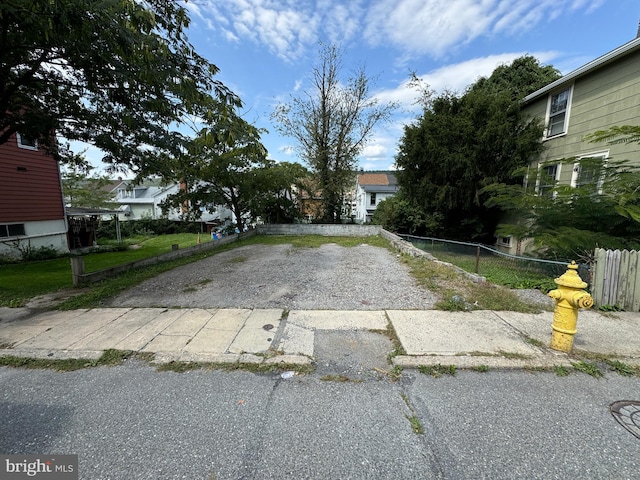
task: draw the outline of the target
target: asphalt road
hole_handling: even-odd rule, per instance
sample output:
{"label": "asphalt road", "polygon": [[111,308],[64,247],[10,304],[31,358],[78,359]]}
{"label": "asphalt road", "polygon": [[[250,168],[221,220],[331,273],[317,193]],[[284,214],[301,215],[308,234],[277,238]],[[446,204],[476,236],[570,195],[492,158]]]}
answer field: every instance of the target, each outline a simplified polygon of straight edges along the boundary
{"label": "asphalt road", "polygon": [[[81,479],[476,479],[480,478],[501,479],[640,479],[640,440],[621,427],[607,410],[613,400],[640,398],[640,379],[610,374],[599,380],[580,373],[560,378],[551,373],[503,372],[460,372],[454,377],[435,378],[407,370],[398,382],[383,379],[341,383],[321,380],[318,374],[283,379],[280,375],[213,371],[157,372],[147,365],[133,360],[122,366],[93,368],[67,373],[0,368],[0,453],[78,453]],[[409,418],[414,417],[424,429],[424,434],[414,434]]]}

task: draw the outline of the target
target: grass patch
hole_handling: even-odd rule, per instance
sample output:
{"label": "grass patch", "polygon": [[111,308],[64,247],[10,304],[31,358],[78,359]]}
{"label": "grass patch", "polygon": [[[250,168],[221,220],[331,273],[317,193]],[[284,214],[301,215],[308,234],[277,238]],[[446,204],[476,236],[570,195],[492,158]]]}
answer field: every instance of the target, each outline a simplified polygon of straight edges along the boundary
{"label": "grass patch", "polygon": [[490,370],[489,366],[485,365],[477,365],[479,366],[475,366],[471,367],[471,370],[482,373],[485,373],[489,371]]}
{"label": "grass patch", "polygon": [[500,350],[498,353],[501,356],[508,359],[517,359],[524,360],[532,358],[530,355],[523,354],[514,352],[508,352]]}
{"label": "grass patch", "polygon": [[244,256],[237,256],[232,258],[227,262],[230,263],[242,263],[247,261],[248,259],[248,257]]}
{"label": "grass patch", "polygon": [[450,365],[444,366],[440,364],[434,365],[421,365],[418,367],[418,371],[423,374],[432,376],[436,378],[446,375],[455,376],[457,372],[457,367],[454,365]]}
{"label": "grass patch", "polygon": [[49,369],[61,372],[67,372],[87,368],[102,366],[111,366],[120,365],[126,360],[130,358],[138,358],[144,360],[148,360],[149,356],[135,354],[135,352],[110,349],[105,351],[99,359],[49,359],[7,356],[0,357],[0,366],[5,366],[17,368],[38,369]]}
{"label": "grass patch", "polygon": [[531,345],[541,348],[545,346],[545,343],[539,340],[526,336],[525,339],[525,341]]}
{"label": "grass patch", "polygon": [[570,369],[565,366],[559,365],[553,367],[553,371],[557,376],[564,377],[570,375],[571,371]]}
{"label": "grass patch", "polygon": [[286,371],[293,371],[299,374],[306,374],[313,373],[314,369],[312,365],[282,364],[246,363],[242,362],[228,363],[212,363],[172,361],[171,362],[155,365],[156,371],[165,372],[169,371],[179,373],[183,373],[196,370],[212,370],[235,371],[245,371],[253,373],[270,373]]}
{"label": "grass patch", "polygon": [[409,267],[411,274],[419,285],[439,295],[441,299],[434,305],[438,309],[449,311],[481,310],[514,311],[526,313],[536,313],[540,311],[538,307],[530,305],[521,301],[514,292],[504,287],[495,285],[487,282],[477,284],[452,267],[442,263],[432,261],[423,257],[414,257],[405,254],[401,257],[403,262]]}
{"label": "grass patch", "polygon": [[594,363],[582,361],[572,362],[572,365],[575,370],[586,374],[591,376],[595,378],[603,377],[603,374],[596,364]]}
{"label": "grass patch", "polygon": [[635,376],[640,373],[638,369],[634,367],[624,363],[617,360],[609,360],[605,362],[608,364],[610,370],[619,374],[623,376]]}

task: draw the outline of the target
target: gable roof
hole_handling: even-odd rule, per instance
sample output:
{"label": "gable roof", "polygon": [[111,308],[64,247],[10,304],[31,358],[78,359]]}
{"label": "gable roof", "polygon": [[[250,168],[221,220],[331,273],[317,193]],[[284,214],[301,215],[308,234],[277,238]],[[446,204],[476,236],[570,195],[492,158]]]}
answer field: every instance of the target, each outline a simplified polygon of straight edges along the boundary
{"label": "gable roof", "polygon": [[571,72],[557,80],[530,94],[523,99],[523,103],[526,104],[531,102],[559,87],[591,73],[600,68],[629,54],[640,50],[640,36],[627,43],[607,53],[584,65]]}
{"label": "gable roof", "polygon": [[363,186],[367,185],[384,186],[394,186],[398,183],[394,174],[388,173],[373,172],[371,173],[362,173],[357,176],[357,181],[358,185]]}

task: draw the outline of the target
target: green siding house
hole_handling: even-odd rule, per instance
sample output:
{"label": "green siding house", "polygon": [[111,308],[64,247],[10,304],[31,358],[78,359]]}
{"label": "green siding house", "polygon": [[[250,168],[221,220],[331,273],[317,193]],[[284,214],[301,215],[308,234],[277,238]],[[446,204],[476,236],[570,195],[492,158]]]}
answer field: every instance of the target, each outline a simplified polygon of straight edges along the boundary
{"label": "green siding house", "polygon": [[[579,167],[581,157],[602,158],[605,163],[608,158],[631,161],[640,165],[640,146],[636,144],[622,144],[614,145],[590,143],[584,139],[585,135],[617,125],[640,125],[640,38],[637,38],[592,61],[524,98],[524,110],[531,115],[543,119],[545,128],[542,140],[546,147],[540,157],[533,162],[532,167],[543,168],[559,182],[575,185],[587,180],[588,173]],[[557,160],[575,157],[575,165],[559,165]]]}
{"label": "green siding house", "polygon": [[[581,165],[580,160],[585,158],[600,159],[606,163],[609,159],[624,160],[640,165],[640,144],[621,144],[591,143],[585,140],[585,135],[617,125],[640,125],[640,36],[567,74],[524,98],[523,110],[530,115],[542,119],[545,126],[542,141],[545,148],[538,158],[533,160],[529,168],[538,169],[536,190],[541,194],[550,186],[545,184],[545,178],[549,184],[553,181],[574,186],[597,180],[586,165]],[[509,237],[498,238],[497,246],[512,253],[521,253],[526,245]],[[561,160],[571,158],[575,161],[563,164]]]}

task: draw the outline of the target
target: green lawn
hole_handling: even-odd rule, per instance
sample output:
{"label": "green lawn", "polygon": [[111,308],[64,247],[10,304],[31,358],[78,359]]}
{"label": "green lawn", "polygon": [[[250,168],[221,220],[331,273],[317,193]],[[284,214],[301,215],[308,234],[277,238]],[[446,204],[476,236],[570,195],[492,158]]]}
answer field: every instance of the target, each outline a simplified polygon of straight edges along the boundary
{"label": "green lawn", "polygon": [[[19,306],[32,297],[72,287],[70,260],[67,256],[50,260],[0,265],[0,306]],[[122,251],[95,253],[84,255],[86,272],[95,271],[114,266],[161,254],[171,252],[171,244],[177,244],[182,248],[195,245],[197,241],[197,234],[174,234],[142,239],[136,244],[140,247]],[[202,241],[210,241],[209,237],[204,235]]]}

